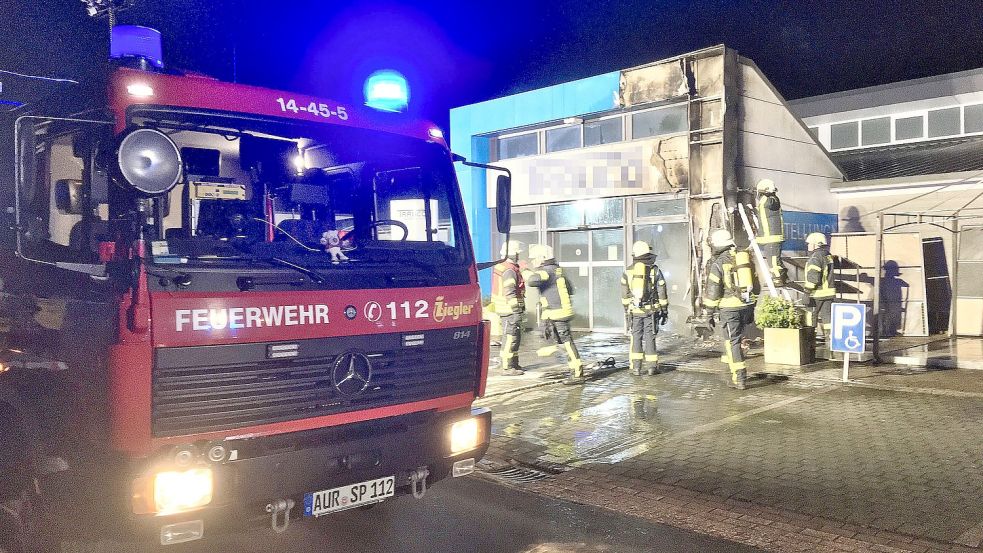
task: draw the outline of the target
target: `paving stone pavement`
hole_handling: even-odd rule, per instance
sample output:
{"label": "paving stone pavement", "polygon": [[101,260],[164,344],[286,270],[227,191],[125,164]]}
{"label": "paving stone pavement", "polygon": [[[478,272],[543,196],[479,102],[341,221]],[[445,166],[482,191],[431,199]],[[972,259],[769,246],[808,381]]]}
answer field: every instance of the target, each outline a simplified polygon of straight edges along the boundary
{"label": "paving stone pavement", "polygon": [[[633,495],[654,490],[679,490],[713,500],[795,513],[825,525],[849,525],[875,537],[879,531],[908,547],[894,550],[927,551],[942,543],[978,546],[983,533],[983,399],[902,393],[845,386],[819,381],[771,379],[757,380],[748,392],[728,389],[717,376],[679,371],[652,377],[633,377],[622,370],[580,387],[547,386],[485,399],[480,403],[493,409],[493,446],[489,454],[493,462],[507,460],[569,472],[544,481],[543,486],[563,486],[547,482],[582,475],[624,480],[625,493]],[[929,540],[916,548],[908,543],[915,539]],[[590,485],[568,486],[582,492]]]}

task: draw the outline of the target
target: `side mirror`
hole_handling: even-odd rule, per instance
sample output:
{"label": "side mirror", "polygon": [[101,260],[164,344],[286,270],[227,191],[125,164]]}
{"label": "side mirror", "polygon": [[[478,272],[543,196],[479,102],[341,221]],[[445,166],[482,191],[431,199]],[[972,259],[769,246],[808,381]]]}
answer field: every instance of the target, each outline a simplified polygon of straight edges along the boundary
{"label": "side mirror", "polygon": [[497,225],[498,233],[507,234],[510,232],[511,224],[511,180],[510,176],[500,174],[497,178],[496,205]]}
{"label": "side mirror", "polygon": [[57,209],[63,214],[76,215],[82,215],[84,212],[83,202],[84,192],[84,183],[80,180],[67,179],[57,180],[55,187],[55,201]]}

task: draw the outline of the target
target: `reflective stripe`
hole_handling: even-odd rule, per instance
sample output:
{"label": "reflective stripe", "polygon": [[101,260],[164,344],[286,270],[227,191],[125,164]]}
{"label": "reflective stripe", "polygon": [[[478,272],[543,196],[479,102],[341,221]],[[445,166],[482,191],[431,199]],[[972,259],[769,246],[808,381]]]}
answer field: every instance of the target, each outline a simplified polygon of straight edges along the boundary
{"label": "reflective stripe", "polygon": [[644,353],[642,352],[631,352],[629,358],[631,360],[642,360],[644,357]]}
{"label": "reflective stripe", "polygon": [[583,361],[577,356],[572,343],[569,341],[564,344],[568,357],[568,365],[573,372],[574,377],[578,377],[582,376]]}
{"label": "reflective stripe", "polygon": [[716,274],[712,273],[709,274],[709,279],[716,283],[718,283],[722,280]]}
{"label": "reflective stripe", "polygon": [[749,305],[753,305],[754,302],[750,300],[746,302],[742,299],[738,297],[729,296],[722,298],[719,302],[719,307],[744,307]]}
{"label": "reflective stripe", "polygon": [[547,280],[550,276],[548,272],[540,270],[540,271],[535,272],[535,275],[542,279]]}
{"label": "reflective stripe", "polygon": [[[513,337],[511,334],[506,337],[506,341],[502,346],[501,355],[502,359],[506,361],[510,360],[516,355],[511,351],[513,339]],[[502,369],[509,368],[503,365]]]}
{"label": "reflective stripe", "polygon": [[767,202],[767,198],[761,198],[758,203],[759,221],[762,226],[762,233],[765,237],[770,235],[770,223],[767,216],[765,205]]}
{"label": "reflective stripe", "polygon": [[703,302],[705,306],[711,307],[715,307],[719,306],[720,303],[720,299],[714,299],[704,298]]}
{"label": "reflective stripe", "polygon": [[780,235],[766,235],[768,236],[756,237],[755,239],[756,243],[761,244],[767,244],[781,242],[784,240],[784,237]]}
{"label": "reflective stripe", "polygon": [[665,284],[667,283],[663,280],[659,280],[661,281],[658,281],[658,285],[663,286],[667,285]]}
{"label": "reflective stripe", "polygon": [[651,354],[653,355],[646,354],[644,358],[646,362],[647,361],[652,362],[657,362],[659,358],[659,354]]}
{"label": "reflective stripe", "polygon": [[558,268],[556,271],[556,285],[560,300],[560,309],[552,311],[558,311],[560,317],[571,317],[574,315],[570,296],[565,277],[562,274],[562,270]]}
{"label": "reflective stripe", "polygon": [[660,298],[659,303],[661,306],[665,306],[669,304],[668,300],[666,299],[661,299]]}
{"label": "reflective stripe", "polygon": [[541,357],[545,357],[550,356],[554,354],[558,351],[558,347],[555,345],[550,345],[552,346],[547,346],[537,349],[537,356]]}

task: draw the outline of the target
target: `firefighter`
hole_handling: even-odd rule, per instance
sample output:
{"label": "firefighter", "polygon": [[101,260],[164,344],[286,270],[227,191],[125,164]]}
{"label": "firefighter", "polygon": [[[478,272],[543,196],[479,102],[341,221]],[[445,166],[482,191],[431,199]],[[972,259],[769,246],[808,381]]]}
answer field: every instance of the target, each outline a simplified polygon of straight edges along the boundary
{"label": "firefighter", "polygon": [[668,298],[664,276],[655,262],[656,258],[647,242],[637,241],[632,245],[633,264],[622,274],[622,302],[626,313],[630,335],[629,359],[633,374],[639,377],[642,373],[643,360],[649,375],[659,374],[658,354],[656,347],[656,337],[660,323],[662,326],[668,321]]}
{"label": "firefighter", "polygon": [[558,345],[564,347],[570,374],[562,383],[569,385],[583,384],[584,380],[583,364],[572,338],[570,321],[575,317],[572,302],[572,287],[554,258],[553,250],[549,245],[535,244],[529,248],[529,254],[534,270],[523,271],[523,275],[526,285],[540,289],[541,317],[549,332],[558,344],[538,349],[537,354],[541,356],[553,355],[558,349]]}
{"label": "firefighter", "polygon": [[746,365],[741,345],[746,329],[754,322],[754,308],[758,286],[750,256],[747,251],[739,251],[729,231],[721,229],[713,232],[710,237],[710,243],[713,255],[708,268],[703,303],[712,315],[716,314],[726,341],[724,345],[724,354],[721,358],[728,366],[730,374],[727,385],[741,390],[745,389],[747,374]]}
{"label": "firefighter", "polygon": [[813,232],[807,236],[806,241],[810,255],[806,263],[804,287],[810,296],[812,310],[807,316],[809,326],[818,327],[820,320],[824,337],[828,338],[831,328],[831,305],[835,297],[836,292],[834,282],[834,262],[833,257],[830,253],[826,237],[822,232]]}
{"label": "firefighter", "polygon": [[509,376],[518,376],[525,373],[519,366],[518,353],[521,340],[525,307],[525,290],[524,281],[518,263],[518,257],[524,248],[521,242],[511,240],[502,246],[501,253],[503,261],[494,266],[492,282],[492,303],[493,311],[500,316],[503,340],[500,350],[500,354],[502,374]]}
{"label": "firefighter", "polygon": [[757,205],[758,217],[758,227],[755,240],[769,266],[772,278],[775,286],[784,286],[787,276],[787,272],[781,260],[781,255],[784,239],[784,228],[782,210],[775,183],[769,179],[763,179],[758,182],[756,187],[758,195]]}

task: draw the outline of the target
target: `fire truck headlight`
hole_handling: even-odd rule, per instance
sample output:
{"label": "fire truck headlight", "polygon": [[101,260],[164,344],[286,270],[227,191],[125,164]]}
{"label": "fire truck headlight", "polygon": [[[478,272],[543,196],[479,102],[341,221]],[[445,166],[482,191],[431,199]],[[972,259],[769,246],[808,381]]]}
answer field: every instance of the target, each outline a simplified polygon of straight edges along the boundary
{"label": "fire truck headlight", "polygon": [[205,506],[211,502],[213,490],[213,476],[211,468],[196,468],[187,470],[159,472],[154,479],[154,501],[157,514],[169,514],[182,512]]}
{"label": "fire truck headlight", "polygon": [[465,452],[474,449],[480,444],[481,434],[481,428],[477,418],[470,418],[456,422],[451,426],[450,433],[450,447],[452,455]]}

